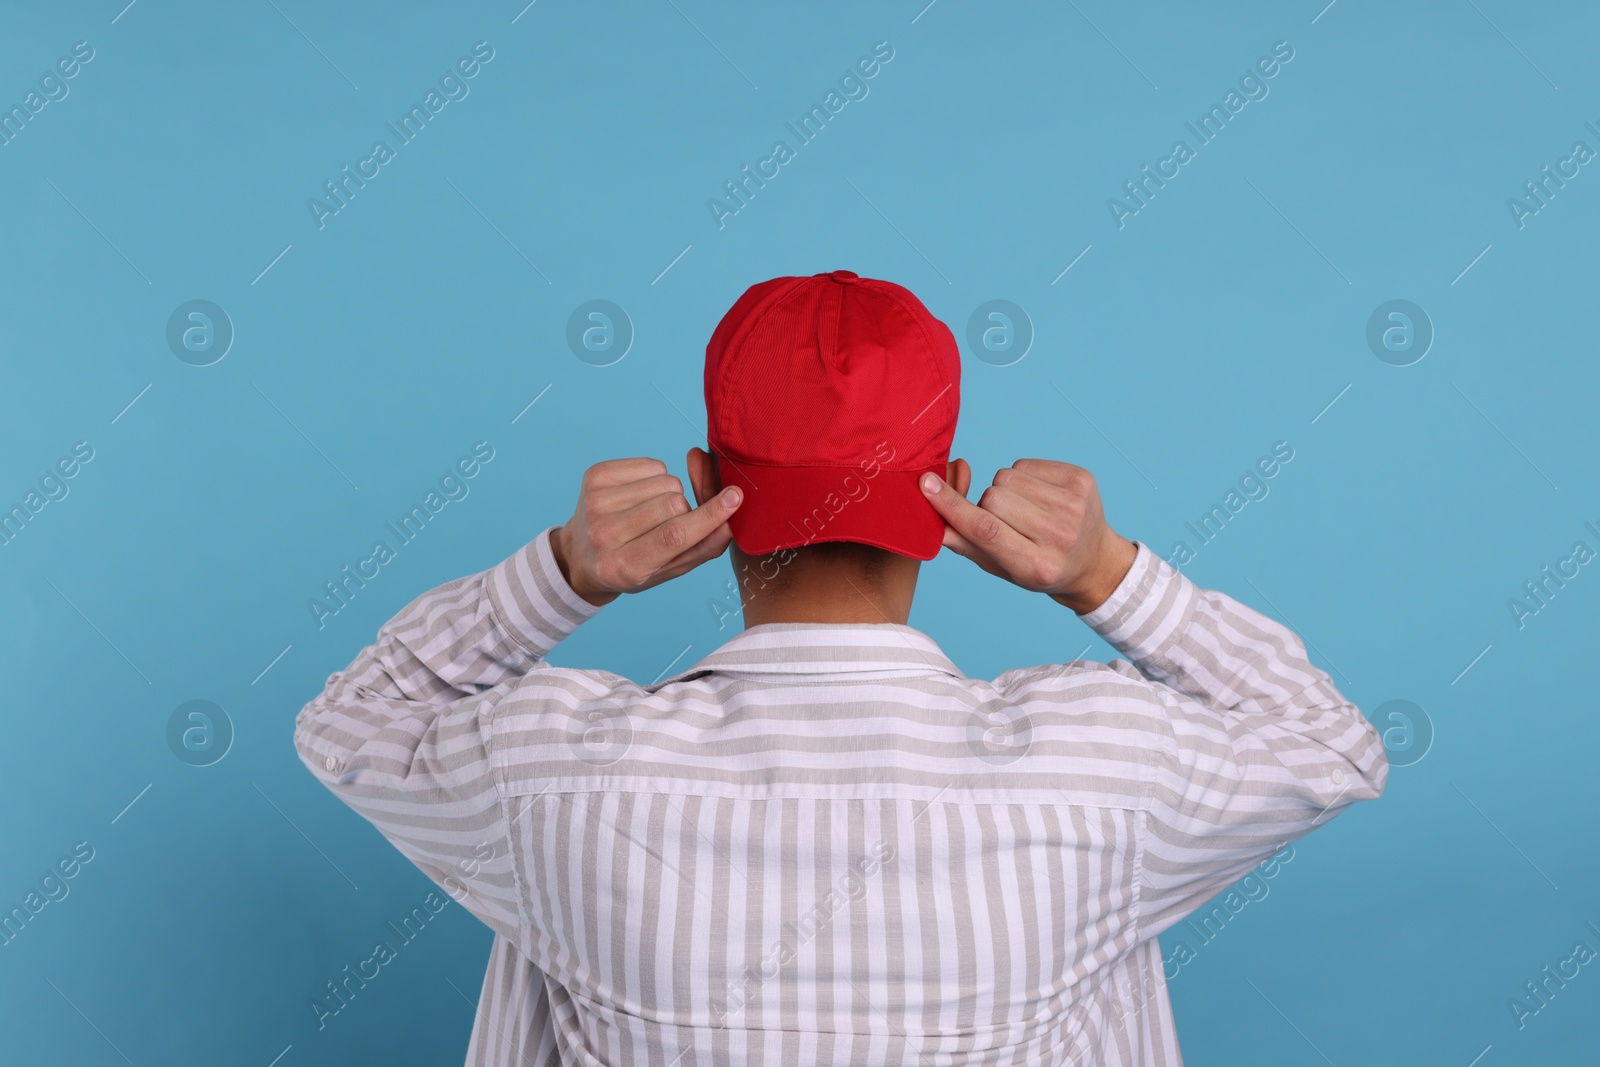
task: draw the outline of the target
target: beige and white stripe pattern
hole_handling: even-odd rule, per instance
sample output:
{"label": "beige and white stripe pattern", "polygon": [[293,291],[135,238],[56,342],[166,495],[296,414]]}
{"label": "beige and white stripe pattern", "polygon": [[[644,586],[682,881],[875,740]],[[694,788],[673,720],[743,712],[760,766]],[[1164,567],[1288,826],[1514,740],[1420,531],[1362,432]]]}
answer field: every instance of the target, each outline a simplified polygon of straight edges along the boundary
{"label": "beige and white stripe pattern", "polygon": [[556,567],[545,532],[499,566],[430,591],[406,607],[297,717],[296,749],[319,778],[496,933],[467,1058],[469,1065],[944,1064],[1180,1064],[1157,935],[1287,843],[1382,789],[1388,769],[1378,734],[1310,661],[1293,632],[1219,593],[1200,589],[1141,544],[1129,576],[1087,623],[1128,658],[1012,669],[990,682],[966,678],[924,633],[899,625],[770,624],[752,627],[683,673],[644,687],[612,673],[553,667],[543,657],[597,610],[571,592]]}

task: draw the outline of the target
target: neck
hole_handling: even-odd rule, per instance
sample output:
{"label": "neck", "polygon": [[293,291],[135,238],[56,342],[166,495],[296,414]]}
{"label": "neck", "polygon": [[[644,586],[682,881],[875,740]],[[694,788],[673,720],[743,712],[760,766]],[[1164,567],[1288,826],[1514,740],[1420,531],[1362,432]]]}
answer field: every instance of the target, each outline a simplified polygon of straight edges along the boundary
{"label": "neck", "polygon": [[781,555],[754,560],[735,550],[734,568],[739,580],[745,628],[768,623],[907,624],[920,562],[906,557],[892,557],[887,565],[874,571],[847,561],[807,558],[802,554],[791,559],[774,572],[774,563]]}

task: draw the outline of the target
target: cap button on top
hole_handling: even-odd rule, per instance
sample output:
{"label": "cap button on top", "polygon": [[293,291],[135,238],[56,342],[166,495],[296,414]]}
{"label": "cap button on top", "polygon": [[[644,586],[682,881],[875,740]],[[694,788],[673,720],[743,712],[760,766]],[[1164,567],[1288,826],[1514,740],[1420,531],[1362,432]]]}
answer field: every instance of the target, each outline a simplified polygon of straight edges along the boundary
{"label": "cap button on top", "polygon": [[843,283],[852,282],[858,279],[858,275],[854,272],[847,270],[834,270],[829,276],[833,281]]}

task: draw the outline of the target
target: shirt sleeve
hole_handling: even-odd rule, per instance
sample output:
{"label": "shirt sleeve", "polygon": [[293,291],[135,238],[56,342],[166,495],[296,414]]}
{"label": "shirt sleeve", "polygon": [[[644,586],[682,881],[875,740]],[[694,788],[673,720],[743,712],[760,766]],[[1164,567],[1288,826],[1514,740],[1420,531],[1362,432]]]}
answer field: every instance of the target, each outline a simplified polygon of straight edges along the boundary
{"label": "shirt sleeve", "polygon": [[1217,591],[1201,589],[1141,543],[1129,573],[1104,605],[1080,617],[1135,665],[1164,707],[1167,726],[1156,763],[1141,874],[1141,928],[1146,937],[1161,933],[1286,844],[1320,826],[1355,801],[1379,797],[1389,767],[1379,734],[1308,658],[1302,642],[1291,630]]}
{"label": "shirt sleeve", "polygon": [[330,676],[322,693],[298,712],[294,742],[301,760],[324,785],[371,823],[420,870],[498,934],[523,944],[507,819],[490,752],[490,726],[494,705],[528,672],[543,666],[548,652],[600,609],[575,594],[562,576],[549,544],[552,527],[494,568],[444,584],[415,599],[386,624],[348,667]]}

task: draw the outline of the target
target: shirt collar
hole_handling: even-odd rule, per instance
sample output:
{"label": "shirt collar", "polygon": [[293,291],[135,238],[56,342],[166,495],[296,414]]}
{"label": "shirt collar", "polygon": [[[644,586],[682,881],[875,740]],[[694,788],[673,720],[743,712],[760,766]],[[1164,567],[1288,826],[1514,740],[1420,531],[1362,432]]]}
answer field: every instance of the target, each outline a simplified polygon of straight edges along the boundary
{"label": "shirt collar", "polygon": [[767,623],[749,627],[684,671],[644,687],[652,691],[670,683],[714,672],[744,675],[924,675],[932,673],[966,677],[929,636],[913,627],[888,623]]}

